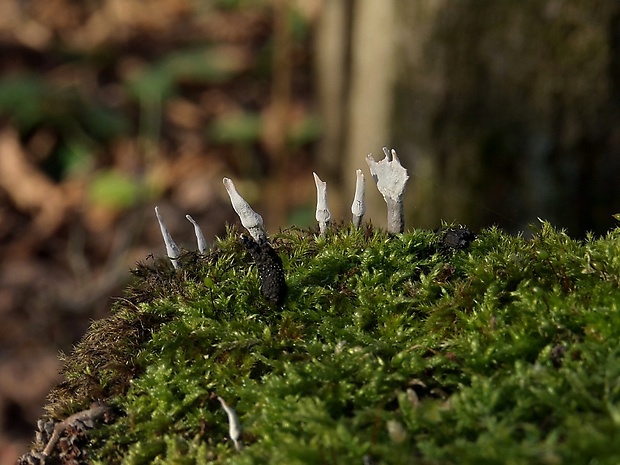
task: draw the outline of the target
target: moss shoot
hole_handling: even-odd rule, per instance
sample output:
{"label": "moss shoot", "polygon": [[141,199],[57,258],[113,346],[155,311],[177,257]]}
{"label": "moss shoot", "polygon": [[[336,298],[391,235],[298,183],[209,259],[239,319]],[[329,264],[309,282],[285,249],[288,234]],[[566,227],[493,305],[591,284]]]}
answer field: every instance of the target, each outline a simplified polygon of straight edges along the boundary
{"label": "moss shoot", "polygon": [[[101,400],[115,412],[112,420],[89,431],[84,451],[89,463],[158,464],[493,464],[620,463],[620,228],[603,237],[574,240],[543,222],[530,240],[491,228],[474,235],[454,233],[454,226],[437,232],[417,230],[394,236],[369,228],[334,227],[323,237],[295,229],[280,232],[270,240],[283,263],[289,295],[280,308],[261,296],[258,269],[234,230],[217,242],[207,256],[191,253],[180,256],[181,269],[176,271],[164,260],[137,267],[135,281],[107,319],[95,322],[71,355],[65,358],[65,381],[51,393],[48,414],[59,421]],[[243,448],[238,452],[228,437],[228,420],[218,396],[235,410],[241,422]]]}

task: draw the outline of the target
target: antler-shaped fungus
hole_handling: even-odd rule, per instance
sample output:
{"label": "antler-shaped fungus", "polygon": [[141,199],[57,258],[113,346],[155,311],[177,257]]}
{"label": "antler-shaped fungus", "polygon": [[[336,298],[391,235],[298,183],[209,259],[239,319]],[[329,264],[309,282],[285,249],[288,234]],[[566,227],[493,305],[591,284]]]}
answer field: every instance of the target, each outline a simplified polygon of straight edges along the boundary
{"label": "antler-shaped fungus", "polygon": [[390,150],[384,147],[385,158],[379,162],[375,161],[371,154],[368,154],[366,158],[370,171],[376,183],[378,189],[383,196],[386,202],[388,211],[388,232],[393,233],[400,233],[404,232],[404,216],[403,195],[405,191],[406,182],[409,178],[407,171],[401,164],[394,149]]}

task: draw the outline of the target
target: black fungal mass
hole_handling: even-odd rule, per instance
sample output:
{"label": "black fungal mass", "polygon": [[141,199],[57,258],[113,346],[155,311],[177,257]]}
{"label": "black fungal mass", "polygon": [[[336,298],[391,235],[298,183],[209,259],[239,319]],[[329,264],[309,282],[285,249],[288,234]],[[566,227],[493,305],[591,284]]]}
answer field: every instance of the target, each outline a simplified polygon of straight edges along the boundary
{"label": "black fungal mass", "polygon": [[441,235],[441,247],[444,251],[453,250],[462,250],[468,247],[473,240],[476,239],[476,235],[472,231],[467,228],[448,228],[438,230],[437,233]]}
{"label": "black fungal mass", "polygon": [[261,291],[263,295],[272,305],[279,306],[283,304],[287,291],[282,261],[266,239],[261,239],[257,242],[248,236],[242,235],[241,240],[243,244],[257,265],[261,286]]}

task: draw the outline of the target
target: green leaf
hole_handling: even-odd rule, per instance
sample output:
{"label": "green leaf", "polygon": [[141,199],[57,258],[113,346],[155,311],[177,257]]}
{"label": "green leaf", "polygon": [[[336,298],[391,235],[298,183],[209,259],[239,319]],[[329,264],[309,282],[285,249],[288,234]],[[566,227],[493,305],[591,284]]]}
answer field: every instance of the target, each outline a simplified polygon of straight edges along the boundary
{"label": "green leaf", "polygon": [[208,132],[213,141],[220,144],[251,144],[257,141],[260,135],[261,127],[261,119],[259,115],[254,113],[233,113],[223,115],[213,121],[209,127]]}
{"label": "green leaf", "polygon": [[109,208],[121,210],[129,207],[141,200],[146,191],[145,187],[135,180],[123,174],[113,170],[106,170],[98,173],[90,185],[88,195],[90,201]]}

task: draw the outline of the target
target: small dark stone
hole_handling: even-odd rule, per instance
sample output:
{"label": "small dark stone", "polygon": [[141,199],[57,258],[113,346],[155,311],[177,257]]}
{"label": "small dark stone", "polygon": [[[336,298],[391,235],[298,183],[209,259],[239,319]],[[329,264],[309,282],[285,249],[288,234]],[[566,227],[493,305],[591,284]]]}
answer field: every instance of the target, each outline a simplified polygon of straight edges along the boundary
{"label": "small dark stone", "polygon": [[437,231],[441,236],[441,247],[445,250],[462,250],[467,248],[474,239],[476,239],[476,235],[472,231],[467,228],[448,228],[446,229],[441,229]]}
{"label": "small dark stone", "polygon": [[282,262],[279,256],[271,246],[267,240],[262,239],[257,242],[248,236],[242,235],[241,240],[243,244],[257,265],[261,286],[261,291],[263,295],[271,304],[279,307],[283,304],[287,291]]}

